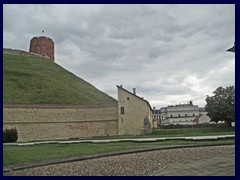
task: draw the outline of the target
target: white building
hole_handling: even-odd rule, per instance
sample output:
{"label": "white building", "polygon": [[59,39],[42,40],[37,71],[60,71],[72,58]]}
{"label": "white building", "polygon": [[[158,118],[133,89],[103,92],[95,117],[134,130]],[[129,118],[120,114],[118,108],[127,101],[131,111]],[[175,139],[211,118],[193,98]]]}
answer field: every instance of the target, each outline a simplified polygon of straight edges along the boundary
{"label": "white building", "polygon": [[160,109],[155,109],[157,108],[153,107],[153,120],[156,121],[156,127],[159,127],[161,124],[161,119],[160,121],[161,118]]}
{"label": "white building", "polygon": [[160,116],[161,125],[190,125],[197,124],[200,122],[196,120],[199,119],[200,115],[199,113],[199,109],[197,105],[193,105],[192,101],[190,101],[189,104],[184,104],[174,105],[166,107],[161,108],[160,110],[161,118]]}

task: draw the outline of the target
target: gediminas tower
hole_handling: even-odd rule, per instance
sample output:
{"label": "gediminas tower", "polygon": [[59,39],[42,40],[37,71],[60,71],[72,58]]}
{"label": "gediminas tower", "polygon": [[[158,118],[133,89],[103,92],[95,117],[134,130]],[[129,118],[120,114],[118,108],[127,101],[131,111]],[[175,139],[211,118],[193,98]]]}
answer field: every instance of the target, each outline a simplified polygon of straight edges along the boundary
{"label": "gediminas tower", "polygon": [[30,47],[29,52],[39,54],[45,57],[48,57],[53,63],[54,61],[54,43],[52,39],[44,36],[39,36],[41,37],[33,37],[30,42]]}

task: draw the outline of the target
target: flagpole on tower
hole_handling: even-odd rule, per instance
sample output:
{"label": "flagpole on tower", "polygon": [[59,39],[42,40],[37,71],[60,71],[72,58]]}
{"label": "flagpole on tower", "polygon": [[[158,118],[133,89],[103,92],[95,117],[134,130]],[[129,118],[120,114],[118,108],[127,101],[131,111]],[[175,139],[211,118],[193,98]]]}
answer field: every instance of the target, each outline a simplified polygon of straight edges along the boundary
{"label": "flagpole on tower", "polygon": [[[47,56],[47,49],[46,46],[42,53],[44,55],[42,56]],[[43,38],[44,36],[44,30],[42,30]]]}

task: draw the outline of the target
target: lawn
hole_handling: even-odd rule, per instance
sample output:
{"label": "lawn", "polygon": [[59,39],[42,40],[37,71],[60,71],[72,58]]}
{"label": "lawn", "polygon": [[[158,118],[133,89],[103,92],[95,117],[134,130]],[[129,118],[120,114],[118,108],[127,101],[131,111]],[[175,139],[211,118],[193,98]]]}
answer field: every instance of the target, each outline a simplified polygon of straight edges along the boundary
{"label": "lawn", "polygon": [[187,137],[196,136],[205,136],[224,135],[235,135],[235,128],[233,127],[218,127],[216,128],[195,128],[177,129],[158,129],[160,128],[153,129],[153,130],[152,134],[146,135],[127,136],[106,136],[102,137],[84,138],[81,139],[87,139],[85,140],[91,139],[95,140],[114,139],[125,139],[144,138],[152,138],[171,137],[184,137],[189,136]]}
{"label": "lawn", "polygon": [[4,104],[72,104],[80,105],[111,104],[117,104],[117,101],[108,95],[102,92],[92,85],[84,80],[76,76],[55,63],[53,63],[46,59],[38,57],[30,57],[14,55],[10,55],[4,54],[3,59],[3,98]]}
{"label": "lawn", "polygon": [[4,166],[13,165],[30,162],[34,162],[53,159],[60,158],[77,156],[90,154],[94,154],[104,152],[109,152],[123,150],[141,148],[157,147],[162,147],[172,145],[195,145],[193,144],[203,145],[201,144],[207,145],[211,144],[220,145],[224,144],[226,145],[231,144],[235,144],[235,139],[222,140],[200,141],[173,140],[160,141],[156,142],[143,142],[139,143],[135,142],[124,142],[102,143],[97,143],[99,144],[91,143],[65,144],[46,144],[30,146],[3,146],[3,160]]}
{"label": "lawn", "polygon": [[48,144],[41,145],[27,146],[22,147],[16,146],[4,146],[3,151],[4,159],[3,157],[4,162],[4,166],[28,162],[39,161],[58,158],[69,157],[84,155],[89,154],[94,154],[100,152],[108,152],[122,150],[126,149],[125,147],[111,146],[104,146],[96,144],[87,143],[84,143],[80,144]]}
{"label": "lawn", "polygon": [[171,136],[203,136],[220,135],[231,135],[235,134],[235,128],[233,127],[217,127],[213,128],[194,128],[176,129],[154,129],[152,135]]}

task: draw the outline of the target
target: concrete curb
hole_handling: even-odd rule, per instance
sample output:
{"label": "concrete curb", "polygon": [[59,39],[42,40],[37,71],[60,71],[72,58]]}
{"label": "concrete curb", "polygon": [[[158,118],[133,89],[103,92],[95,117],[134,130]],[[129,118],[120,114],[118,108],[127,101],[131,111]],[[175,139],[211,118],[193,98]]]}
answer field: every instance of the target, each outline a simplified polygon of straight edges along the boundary
{"label": "concrete curb", "polygon": [[97,140],[83,140],[65,141],[43,141],[35,142],[17,143],[5,143],[2,145],[7,146],[28,146],[44,144],[65,144],[84,143],[102,143],[121,142],[153,142],[171,140],[190,140],[194,141],[207,140],[228,139],[231,138],[235,138],[235,135],[221,135],[217,136],[205,136],[187,137],[173,137],[155,138],[145,138],[127,139],[115,139]]}
{"label": "concrete curb", "polygon": [[190,148],[212,146],[221,146],[221,144],[215,145],[210,144],[206,145],[178,145],[159,147],[143,148],[139,149],[125,150],[110,152],[106,152],[88,155],[83,155],[75,157],[71,157],[58,159],[54,159],[50,160],[37,162],[33,163],[27,163],[10,166],[5,167],[3,170],[4,173],[14,171],[20,170],[37,167],[42,166],[50,165],[55,164],[72,162],[76,161],[80,161],[90,159],[103,157],[119,155],[127,154],[144,152],[160,150],[164,150],[180,148]]}

